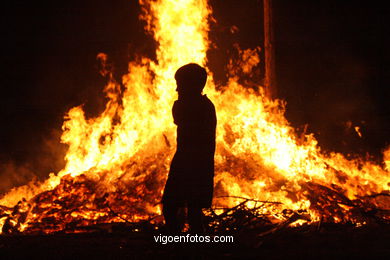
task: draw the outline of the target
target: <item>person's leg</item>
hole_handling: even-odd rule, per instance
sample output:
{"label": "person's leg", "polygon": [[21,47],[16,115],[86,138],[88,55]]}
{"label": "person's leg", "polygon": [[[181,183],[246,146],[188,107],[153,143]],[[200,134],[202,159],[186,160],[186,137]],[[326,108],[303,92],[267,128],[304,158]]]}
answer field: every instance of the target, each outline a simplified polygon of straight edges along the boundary
{"label": "person's leg", "polygon": [[203,220],[203,215],[202,208],[198,206],[195,206],[191,205],[193,206],[188,206],[188,221],[191,233],[202,234],[204,233]]}
{"label": "person's leg", "polygon": [[179,206],[174,204],[168,203],[164,203],[163,206],[163,214],[167,228],[168,228],[168,232],[174,234],[180,233],[182,229],[182,221],[180,221],[179,216]]}

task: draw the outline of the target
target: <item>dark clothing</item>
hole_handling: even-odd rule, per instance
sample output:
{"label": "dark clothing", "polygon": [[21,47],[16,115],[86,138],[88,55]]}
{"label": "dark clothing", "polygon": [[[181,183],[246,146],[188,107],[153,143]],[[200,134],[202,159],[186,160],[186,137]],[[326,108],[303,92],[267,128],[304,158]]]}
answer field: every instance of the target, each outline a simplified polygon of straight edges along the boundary
{"label": "dark clothing", "polygon": [[[167,203],[163,203],[163,213],[168,230],[172,235],[180,233],[184,226],[184,211],[180,211],[184,208],[179,207],[179,206]],[[188,223],[190,227],[190,233],[202,234],[204,233],[203,218],[202,208],[194,206],[189,206],[187,211],[188,219]]]}
{"label": "dark clothing", "polygon": [[210,100],[205,95],[187,100],[176,100],[172,108],[174,122],[177,126],[177,150],[172,160],[169,175],[166,184],[162,201],[165,204],[169,204],[177,206],[184,206],[202,208],[211,207],[213,192],[214,162],[216,121],[216,114],[214,106]]}

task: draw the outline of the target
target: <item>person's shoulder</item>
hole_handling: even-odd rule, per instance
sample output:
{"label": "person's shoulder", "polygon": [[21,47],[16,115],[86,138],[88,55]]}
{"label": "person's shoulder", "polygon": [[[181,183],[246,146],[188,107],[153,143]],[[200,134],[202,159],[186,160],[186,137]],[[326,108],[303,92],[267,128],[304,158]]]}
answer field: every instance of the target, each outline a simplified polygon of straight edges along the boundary
{"label": "person's shoulder", "polygon": [[213,105],[213,102],[206,96],[208,95],[204,95],[202,96],[205,102],[210,105]]}
{"label": "person's shoulder", "polygon": [[183,102],[180,100],[176,100],[175,102],[174,100],[173,107],[174,108],[175,108],[179,107],[183,105]]}
{"label": "person's shoulder", "polygon": [[213,102],[206,96],[208,95],[203,95],[204,103],[209,107],[215,109]]}

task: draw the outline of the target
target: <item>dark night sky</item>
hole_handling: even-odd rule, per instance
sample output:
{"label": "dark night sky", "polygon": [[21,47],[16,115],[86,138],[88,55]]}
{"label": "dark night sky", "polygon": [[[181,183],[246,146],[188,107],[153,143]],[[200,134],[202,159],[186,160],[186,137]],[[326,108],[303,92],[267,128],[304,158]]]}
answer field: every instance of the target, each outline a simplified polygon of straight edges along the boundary
{"label": "dark night sky", "polygon": [[[14,183],[21,183],[30,178],[32,171],[42,178],[51,170],[58,171],[64,163],[61,159],[66,147],[58,144],[63,115],[71,107],[84,103],[88,115],[97,114],[103,108],[105,100],[101,92],[106,80],[99,75],[96,55],[100,52],[108,53],[118,78],[127,70],[127,63],[136,53],[152,56],[155,43],[143,33],[143,23],[138,21],[139,8],[137,1],[127,0],[106,1],[100,0],[49,2],[14,1],[3,5],[1,20],[1,79],[2,101],[0,107],[1,124],[0,141],[0,179],[11,178],[3,172],[17,171],[21,178],[12,177]],[[288,1],[276,0],[274,7],[277,76],[279,96],[287,101],[287,117],[293,126],[301,128],[308,123],[309,132],[314,132],[324,149],[357,154],[369,153],[377,156],[384,147],[390,144],[389,134],[390,130],[389,87],[389,10],[383,3],[359,5],[351,1]],[[213,0],[214,13],[218,22],[210,36],[220,49],[209,52],[210,65],[216,68],[217,81],[223,82],[224,66],[227,60],[226,53],[231,53],[233,42],[239,42],[242,48],[252,48],[261,44],[261,1]],[[362,127],[363,139],[346,127],[347,120]],[[234,25],[240,29],[237,33],[231,35],[229,28]]]}
{"label": "dark night sky", "polygon": [[[290,8],[282,8],[282,1],[278,1],[275,8],[278,37],[277,52],[278,79],[280,84],[280,93],[288,102],[288,117],[296,125],[310,123],[309,129],[316,134],[323,147],[345,153],[350,152],[378,154],[389,141],[390,124],[389,93],[389,58],[389,8],[379,2],[365,5],[350,1],[314,1],[309,4],[304,1],[294,1]],[[362,128],[363,139],[359,137],[346,129],[345,124],[348,120]]]}

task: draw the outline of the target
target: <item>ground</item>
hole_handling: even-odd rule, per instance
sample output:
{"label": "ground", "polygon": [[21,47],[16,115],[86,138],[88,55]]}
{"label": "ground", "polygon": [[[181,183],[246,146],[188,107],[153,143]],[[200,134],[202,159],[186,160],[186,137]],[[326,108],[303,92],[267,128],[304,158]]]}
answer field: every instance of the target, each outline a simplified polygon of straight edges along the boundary
{"label": "ground", "polygon": [[272,233],[258,237],[259,232],[255,230],[248,230],[238,233],[232,233],[235,239],[234,243],[185,244],[171,243],[165,245],[154,242],[153,235],[158,235],[160,231],[150,231],[132,232],[124,225],[113,224],[103,228],[91,229],[89,233],[68,234],[64,233],[59,233],[48,235],[12,235],[0,237],[0,259],[26,259],[32,257],[36,259],[222,259],[330,259],[390,259],[390,225],[365,226],[358,228],[351,226],[330,224],[319,226],[307,226],[295,228],[287,227]]}

